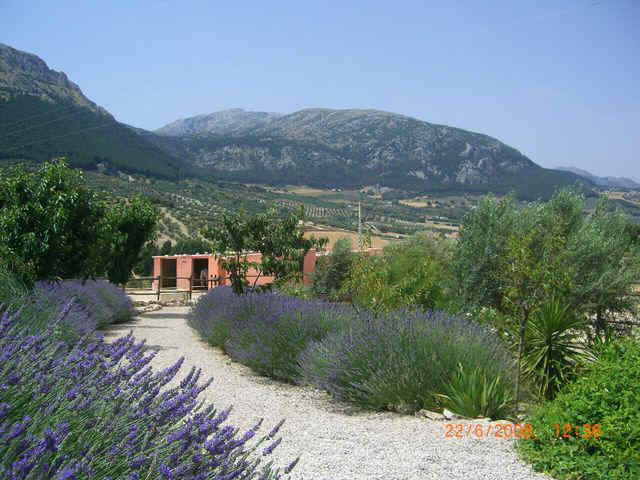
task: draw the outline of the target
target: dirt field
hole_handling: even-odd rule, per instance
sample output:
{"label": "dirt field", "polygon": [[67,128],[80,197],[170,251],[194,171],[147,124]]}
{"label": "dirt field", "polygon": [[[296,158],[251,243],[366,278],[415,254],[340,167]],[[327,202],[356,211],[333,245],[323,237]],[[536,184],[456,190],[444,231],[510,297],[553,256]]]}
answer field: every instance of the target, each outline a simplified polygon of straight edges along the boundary
{"label": "dirt field", "polygon": [[[350,238],[354,249],[358,248],[358,237],[357,233],[338,230],[309,230],[305,232],[305,238],[309,238],[313,234],[316,238],[325,237],[329,238],[328,250],[330,250],[338,239],[342,237],[346,237]],[[388,237],[372,236],[372,248],[381,248],[393,241],[393,239]]]}

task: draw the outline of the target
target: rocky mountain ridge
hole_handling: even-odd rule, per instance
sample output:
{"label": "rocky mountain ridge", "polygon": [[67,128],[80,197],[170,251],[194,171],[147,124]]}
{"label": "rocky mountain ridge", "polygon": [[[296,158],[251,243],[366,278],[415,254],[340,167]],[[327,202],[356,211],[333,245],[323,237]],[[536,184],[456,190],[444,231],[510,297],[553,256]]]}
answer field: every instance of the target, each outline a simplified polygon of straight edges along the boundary
{"label": "rocky mountain ridge", "polygon": [[240,108],[236,108],[177,120],[154,131],[157,135],[172,136],[180,136],[206,134],[233,135],[246,130],[263,126],[273,119],[277,118],[283,114],[268,112],[262,112],[246,111]]}
{"label": "rocky mountain ridge", "polygon": [[58,72],[48,68],[47,64],[41,59],[33,54],[15,49],[7,45],[0,43],[0,100],[8,100],[20,95],[34,96],[53,103],[70,104],[87,108],[94,112],[111,117],[107,111],[90,100],[83,94],[79,86],[69,80],[65,72]]}
{"label": "rocky mountain ridge", "polygon": [[[216,134],[225,126],[218,123],[215,132],[204,127],[187,135],[161,139],[156,144],[173,154],[190,160],[193,164],[217,177],[250,182],[265,180],[277,183],[305,183],[310,185],[351,187],[366,184],[381,184],[397,188],[420,191],[443,189],[482,191],[507,191],[514,188],[524,178],[535,178],[554,186],[575,182],[578,177],[571,173],[551,171],[539,166],[515,149],[492,137],[449,126],[434,124],[403,115],[378,110],[309,108],[285,115],[275,116],[259,125],[251,125],[227,135]],[[252,114],[235,109],[234,125],[238,123],[238,116]]]}
{"label": "rocky mountain ridge", "polygon": [[535,198],[549,195],[556,187],[580,181],[585,185],[591,182],[572,173],[544,169],[513,148],[489,136],[443,125],[433,124],[403,115],[378,110],[309,108],[286,115],[235,109],[180,120],[159,129],[160,134],[134,128],[118,122],[109,114],[83,95],[81,89],[63,73],[53,71],[37,56],[0,44],[0,124],[12,126],[0,139],[0,158],[42,161],[64,155],[74,164],[88,169],[107,168],[174,179],[196,176],[216,180],[279,184],[306,184],[312,186],[358,188],[365,185],[377,185],[410,192],[450,191],[479,193],[516,191],[520,196]]}

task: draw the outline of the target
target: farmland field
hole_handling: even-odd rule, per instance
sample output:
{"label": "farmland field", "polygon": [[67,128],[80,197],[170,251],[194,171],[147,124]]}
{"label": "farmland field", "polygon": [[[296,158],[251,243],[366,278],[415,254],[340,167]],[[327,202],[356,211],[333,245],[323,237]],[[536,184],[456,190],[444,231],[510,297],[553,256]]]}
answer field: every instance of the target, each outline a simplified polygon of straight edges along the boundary
{"label": "farmland field", "polygon": [[[313,230],[306,230],[304,236],[308,238],[313,235],[317,238],[320,237],[326,237],[329,239],[328,248],[330,250],[339,238],[346,237],[351,240],[353,249],[358,248],[358,234],[355,232],[340,230]],[[394,241],[394,239],[388,236],[380,236],[375,235],[371,236],[372,248],[382,248],[390,243]]]}

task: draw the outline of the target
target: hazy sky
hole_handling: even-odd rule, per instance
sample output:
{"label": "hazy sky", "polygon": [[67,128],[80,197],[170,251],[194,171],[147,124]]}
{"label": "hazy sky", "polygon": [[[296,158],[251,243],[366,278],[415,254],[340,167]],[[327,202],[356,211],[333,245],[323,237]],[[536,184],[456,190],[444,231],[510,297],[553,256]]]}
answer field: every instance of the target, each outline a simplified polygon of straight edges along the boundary
{"label": "hazy sky", "polygon": [[89,98],[108,109],[120,121],[152,130],[176,119],[235,107],[287,113],[306,107],[375,108],[488,134],[514,147],[544,167],[574,165],[601,175],[630,176],[640,181],[640,156],[637,151],[640,134],[640,0],[486,1],[286,1],[118,1],[0,1],[0,42],[39,55],[52,69],[64,71]]}

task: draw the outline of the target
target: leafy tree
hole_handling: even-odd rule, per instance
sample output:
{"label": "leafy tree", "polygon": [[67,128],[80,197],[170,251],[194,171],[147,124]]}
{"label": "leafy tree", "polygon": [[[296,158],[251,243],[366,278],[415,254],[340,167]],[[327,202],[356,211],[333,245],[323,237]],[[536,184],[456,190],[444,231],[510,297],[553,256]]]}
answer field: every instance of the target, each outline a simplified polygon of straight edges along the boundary
{"label": "leafy tree", "polygon": [[153,273],[154,264],[153,266],[153,256],[160,255],[160,250],[156,244],[152,239],[146,243],[141,250],[138,261],[134,267],[133,270],[135,274],[143,276],[151,276]]}
{"label": "leafy tree", "polygon": [[2,172],[3,177],[0,181],[0,260],[27,284],[31,284],[38,279],[89,277],[103,273],[103,244],[101,240],[105,207],[96,194],[85,186],[80,171],[68,169],[62,158],[44,164],[34,173],[28,173],[20,166]]}
{"label": "leafy tree", "polygon": [[417,308],[428,310],[443,306],[450,281],[449,264],[450,255],[444,241],[439,241],[428,234],[417,234],[404,241],[385,247],[383,256],[358,254],[353,262],[350,276],[345,283],[343,291],[354,303],[377,312],[403,308]]}
{"label": "leafy tree", "polygon": [[37,280],[80,278],[84,279],[107,274],[111,280],[120,283],[125,283],[138,259],[140,250],[150,237],[155,225],[156,211],[144,200],[136,198],[127,203],[116,203],[108,208],[95,192],[86,187],[81,171],[67,168],[64,158],[41,165],[35,172],[28,173],[20,166],[4,171],[0,184],[0,262],[29,286]]}
{"label": "leafy tree", "polygon": [[132,271],[140,259],[140,255],[144,246],[153,236],[159,215],[159,211],[147,201],[139,197],[135,197],[127,202],[121,202],[113,206],[108,212],[105,218],[107,232],[103,239],[106,243],[110,260],[106,272],[109,279],[112,283],[123,285],[131,278]]}
{"label": "leafy tree", "polygon": [[464,219],[460,232],[460,236],[454,257],[454,266],[463,302],[467,305],[490,306],[500,310],[503,305],[503,292],[501,286],[500,274],[508,246],[508,242],[516,217],[516,203],[512,196],[508,196],[501,200],[488,196],[480,201]]}
{"label": "leafy tree", "polygon": [[516,400],[519,400],[522,356],[527,350],[525,343],[529,319],[552,298],[559,299],[579,316],[595,314],[597,319],[606,312],[622,311],[631,307],[630,290],[640,271],[638,250],[633,247],[629,236],[624,234],[625,220],[621,214],[609,212],[606,200],[602,200],[594,213],[586,218],[582,214],[583,198],[572,190],[561,190],[547,203],[537,202],[518,207],[510,197],[501,201],[486,199],[465,218],[456,255],[456,269],[463,296],[470,304],[495,308],[517,320],[518,357],[518,376],[516,384]]}
{"label": "leafy tree", "polygon": [[609,332],[612,323],[610,314],[633,311],[636,304],[633,294],[633,285],[640,281],[640,246],[628,232],[628,224],[623,213],[609,211],[609,202],[604,196],[597,205],[594,212],[587,217],[568,243],[563,262],[573,268],[575,276],[570,293],[572,305],[577,309],[586,313],[592,320],[593,329],[597,338]]}
{"label": "leafy tree", "polygon": [[[302,262],[305,255],[314,245],[313,241],[305,238],[299,224],[304,216],[303,209],[281,216],[274,208],[267,212],[250,217],[242,210],[235,213],[223,215],[219,225],[207,228],[202,232],[203,236],[212,242],[222,268],[229,273],[233,291],[237,294],[243,294],[249,285],[247,275],[250,267],[259,272],[253,282],[254,287],[260,276],[273,276],[276,284],[281,283],[294,277],[302,270]],[[260,262],[248,261],[249,252],[260,252],[262,257]]]}
{"label": "leafy tree", "polygon": [[521,368],[522,358],[525,346],[526,329],[530,316],[556,291],[565,291],[569,271],[565,270],[561,260],[561,255],[566,239],[562,233],[568,224],[562,216],[561,210],[554,209],[551,202],[547,204],[531,204],[521,209],[508,239],[506,252],[503,258],[504,262],[500,277],[503,295],[503,307],[512,313],[519,322],[516,391],[516,405],[520,398]]}
{"label": "leafy tree", "polygon": [[171,240],[166,240],[162,245],[160,249],[160,255],[168,255],[172,254],[174,249]]}

